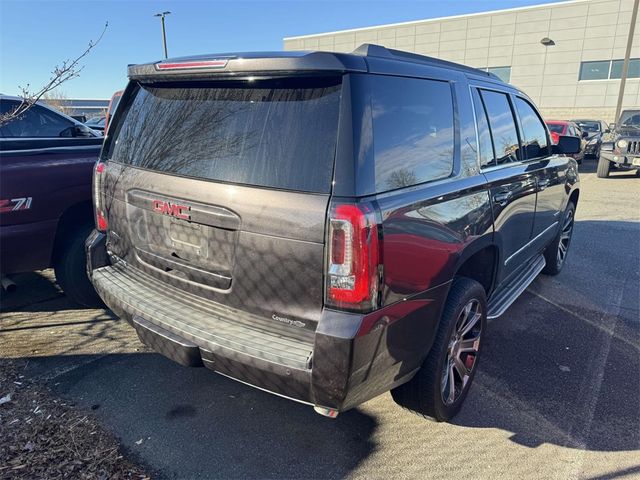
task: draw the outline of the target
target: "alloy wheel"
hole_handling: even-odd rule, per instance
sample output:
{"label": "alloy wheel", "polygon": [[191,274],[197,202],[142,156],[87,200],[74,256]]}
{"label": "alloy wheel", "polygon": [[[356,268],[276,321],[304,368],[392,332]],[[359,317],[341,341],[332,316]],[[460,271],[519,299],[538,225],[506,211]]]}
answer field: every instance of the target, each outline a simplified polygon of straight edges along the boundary
{"label": "alloy wheel", "polygon": [[560,239],[558,243],[557,257],[557,261],[558,267],[561,267],[565,261],[571,239],[572,234],[574,217],[573,214],[573,210],[569,209],[566,214],[563,223],[562,230],[560,235]]}
{"label": "alloy wheel", "polygon": [[462,310],[458,318],[448,346],[446,360],[443,367],[441,382],[441,397],[445,405],[450,405],[458,399],[469,381],[472,372],[477,362],[482,330],[482,307],[478,299],[471,299]]}

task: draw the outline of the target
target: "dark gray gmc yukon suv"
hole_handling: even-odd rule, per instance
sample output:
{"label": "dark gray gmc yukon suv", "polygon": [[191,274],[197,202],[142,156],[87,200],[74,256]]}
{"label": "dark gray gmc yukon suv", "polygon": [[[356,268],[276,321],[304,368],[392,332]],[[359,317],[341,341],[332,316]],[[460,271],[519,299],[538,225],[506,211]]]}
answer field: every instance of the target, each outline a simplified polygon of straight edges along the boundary
{"label": "dark gray gmc yukon suv", "polygon": [[96,230],[87,241],[89,276],[107,306],[134,326],[142,342],[183,365],[206,367],[247,384],[314,406],[319,413],[331,417],[389,390],[400,405],[443,422],[458,412],[476,371],[488,319],[500,316],[539,273],[557,274],[564,264],[571,238],[579,184],[576,162],[568,156],[579,148],[579,138],[563,137],[552,147],[544,122],[526,95],[490,74],[448,62],[365,44],[352,53],[294,52],[234,54],[181,58],[129,67],[129,82],[109,130],[94,176]]}

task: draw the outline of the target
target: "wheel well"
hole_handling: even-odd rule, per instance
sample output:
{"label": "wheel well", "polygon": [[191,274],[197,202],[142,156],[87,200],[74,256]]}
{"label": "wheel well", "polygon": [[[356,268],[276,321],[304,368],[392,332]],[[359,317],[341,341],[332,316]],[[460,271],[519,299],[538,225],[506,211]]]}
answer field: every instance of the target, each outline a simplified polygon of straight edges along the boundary
{"label": "wheel well", "polygon": [[58,221],[52,256],[52,262],[55,262],[69,236],[79,228],[93,222],[93,209],[91,201],[87,201],[73,205],[65,210]]}
{"label": "wheel well", "polygon": [[483,286],[488,297],[492,290],[495,275],[497,253],[495,246],[487,246],[470,257],[458,268],[456,275],[467,277],[477,281]]}
{"label": "wheel well", "polygon": [[569,197],[569,202],[571,202],[575,205],[573,206],[577,206],[579,197],[579,190],[575,189],[571,194],[570,199]]}

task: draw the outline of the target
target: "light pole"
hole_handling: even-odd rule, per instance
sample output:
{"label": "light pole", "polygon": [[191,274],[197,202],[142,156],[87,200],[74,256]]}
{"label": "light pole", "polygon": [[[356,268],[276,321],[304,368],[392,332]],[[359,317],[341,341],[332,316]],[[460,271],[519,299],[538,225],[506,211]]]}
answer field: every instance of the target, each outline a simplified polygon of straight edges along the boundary
{"label": "light pole", "polygon": [[618,122],[622,107],[625,89],[626,81],[628,74],[628,68],[634,36],[635,25],[638,14],[638,11],[640,0],[635,0],[632,13],[626,49],[622,67],[620,88],[619,91],[615,115],[614,122]]}
{"label": "light pole", "polygon": [[165,22],[165,16],[172,13],[169,11],[163,11],[165,12],[158,13],[153,16],[158,17],[160,17],[161,21],[162,31],[163,43],[164,53],[165,59],[168,58],[167,47],[166,39]]}

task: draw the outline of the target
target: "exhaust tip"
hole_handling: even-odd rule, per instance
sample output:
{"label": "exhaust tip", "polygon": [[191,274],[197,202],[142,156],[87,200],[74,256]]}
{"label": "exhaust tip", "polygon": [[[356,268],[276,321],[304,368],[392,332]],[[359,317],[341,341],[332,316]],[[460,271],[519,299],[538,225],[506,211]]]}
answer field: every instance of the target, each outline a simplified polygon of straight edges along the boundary
{"label": "exhaust tip", "polygon": [[314,406],[314,408],[315,412],[323,416],[331,418],[336,418],[338,415],[339,411],[334,409],[326,408],[327,407]]}

